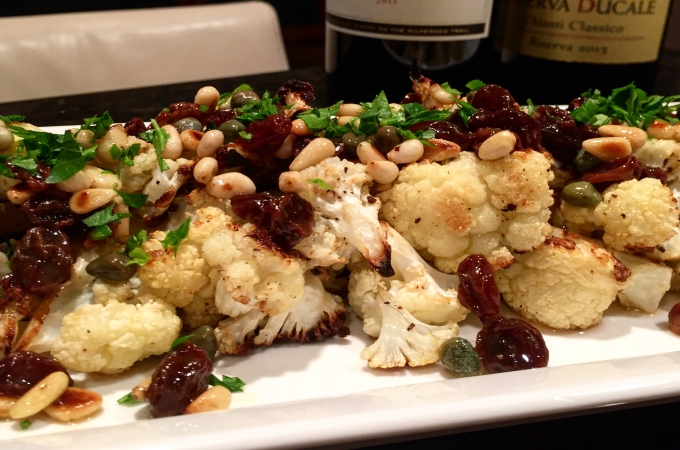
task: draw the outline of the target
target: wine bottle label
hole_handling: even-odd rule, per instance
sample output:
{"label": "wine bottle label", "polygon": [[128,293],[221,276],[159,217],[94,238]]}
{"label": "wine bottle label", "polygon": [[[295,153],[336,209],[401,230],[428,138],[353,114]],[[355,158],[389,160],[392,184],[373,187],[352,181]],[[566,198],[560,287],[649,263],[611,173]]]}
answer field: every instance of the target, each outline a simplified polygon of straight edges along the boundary
{"label": "wine bottle label", "polygon": [[503,58],[507,60],[518,53],[528,56],[556,61],[607,64],[645,63],[655,61],[658,56],[671,0],[510,0],[505,37]]}
{"label": "wine bottle label", "polygon": [[329,29],[352,35],[381,39],[421,41],[445,41],[479,39],[488,36],[492,4],[492,0],[326,0],[326,21]]}

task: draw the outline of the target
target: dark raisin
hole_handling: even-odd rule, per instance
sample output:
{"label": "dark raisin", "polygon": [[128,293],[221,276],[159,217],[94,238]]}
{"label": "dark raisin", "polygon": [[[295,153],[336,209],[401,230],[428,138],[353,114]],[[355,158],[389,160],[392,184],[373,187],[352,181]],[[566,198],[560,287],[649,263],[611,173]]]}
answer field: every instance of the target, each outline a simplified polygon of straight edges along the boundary
{"label": "dark raisin", "polygon": [[587,181],[596,186],[601,190],[611,184],[640,178],[643,172],[643,164],[633,156],[628,156],[611,161],[605,162],[599,166],[596,170],[587,173],[582,176],[582,181]]}
{"label": "dark raisin", "polygon": [[282,115],[272,115],[267,117],[264,121],[259,121],[253,122],[247,126],[245,131],[253,136],[247,141],[240,137],[234,142],[247,152],[253,152],[262,155],[272,155],[278,151],[286,138],[290,133],[292,126],[290,120]]}
{"label": "dark raisin", "polygon": [[19,243],[10,261],[10,267],[19,284],[28,292],[32,294],[43,295],[54,291],[65,281],[69,278],[71,266],[74,260],[68,237],[62,231],[41,227],[35,227],[28,230]]}
{"label": "dark raisin", "polygon": [[212,129],[218,128],[224,123],[235,118],[237,114],[235,110],[231,109],[225,109],[223,110],[219,110],[214,113],[208,117],[207,122],[208,126]]}
{"label": "dark raisin", "polygon": [[548,366],[549,353],[541,333],[534,327],[521,319],[511,319],[497,316],[484,322],[483,328],[478,334],[475,348],[481,359],[486,370],[491,373],[495,373],[544,367]]}
{"label": "dark raisin", "polygon": [[662,184],[665,185],[667,184],[668,174],[666,171],[658,167],[654,168],[644,167],[642,169],[642,173],[640,178],[654,178],[659,179]]}
{"label": "dark raisin", "polygon": [[173,416],[182,414],[188,405],[197,397],[208,389],[208,378],[213,369],[213,363],[204,349],[190,342],[185,342],[167,355],[165,357],[153,374],[150,386],[147,392],[147,399],[150,404],[152,418],[156,418]]}
{"label": "dark raisin", "polygon": [[40,193],[31,197],[22,204],[21,208],[31,223],[45,227],[58,229],[75,224],[79,216],[70,210],[68,200],[61,200],[50,196],[44,193]]}
{"label": "dark raisin", "polygon": [[[0,360],[0,395],[6,395],[12,397],[20,397],[48,375],[54,372],[61,372],[68,373],[64,366],[55,359],[51,357],[28,351],[22,351],[9,354]],[[69,377],[69,386],[73,386],[73,380]]]}
{"label": "dark raisin", "polygon": [[468,102],[477,109],[485,109],[492,112],[504,109],[509,110],[514,110],[518,109],[518,106],[510,92],[498,85],[490,84],[470,92],[467,96]]}
{"label": "dark raisin", "polygon": [[680,335],[680,303],[673,306],[669,312],[668,317],[668,326],[671,331],[676,334]]}
{"label": "dark raisin", "polygon": [[28,190],[34,192],[41,192],[47,190],[51,185],[46,182],[46,180],[51,170],[44,162],[40,161],[36,162],[37,168],[37,173],[33,174],[22,168],[15,166],[10,163],[5,163],[14,174],[16,178],[24,182],[15,187],[15,188]]}
{"label": "dark raisin", "polygon": [[147,127],[143,120],[139,117],[135,117],[124,125],[125,130],[129,136],[134,136],[138,137],[140,133],[146,131]]}
{"label": "dark raisin", "polygon": [[401,104],[415,103],[419,103],[422,104],[422,96],[419,94],[415,92],[411,92],[406,94],[404,98],[402,99]]}
{"label": "dark raisin", "polygon": [[295,140],[293,148],[293,158],[295,158],[311,141],[315,139],[313,136],[301,136],[303,137],[297,136]]}
{"label": "dark raisin", "polygon": [[473,140],[473,133],[469,132],[456,113],[447,121],[428,121],[417,123],[409,127],[409,130],[415,132],[419,130],[433,130],[435,133],[435,138],[447,140],[456,143],[463,149],[465,149],[469,147]]}
{"label": "dark raisin", "polygon": [[305,237],[311,234],[314,223],[314,211],[311,204],[295,193],[282,194],[267,192],[252,194],[238,194],[231,199],[231,204],[235,213],[241,217],[268,230],[274,243],[285,249],[290,249],[298,243]]}
{"label": "dark raisin", "polygon": [[500,314],[500,295],[494,277],[494,271],[493,267],[486,259],[483,255],[470,255],[461,262],[457,270],[457,274],[460,279],[460,283],[458,287],[458,299],[463,306],[469,309],[483,321],[488,317],[496,316]]}
{"label": "dark raisin", "polygon": [[534,149],[538,149],[541,142],[541,127],[532,117],[525,113],[518,110],[503,109],[494,112],[494,126],[503,130],[509,130],[516,134],[520,139],[523,148]]}
{"label": "dark raisin", "polygon": [[294,79],[292,79],[285,82],[282,87],[277,90],[276,94],[282,102],[287,103],[286,96],[291,93],[294,94],[306,103],[312,102],[315,98],[314,89],[311,83]]}
{"label": "dark raisin", "polygon": [[468,118],[468,127],[471,131],[475,131],[481,128],[494,127],[494,113],[490,111],[484,109],[480,109]]}
{"label": "dark raisin", "polygon": [[586,98],[582,97],[578,97],[569,102],[568,107],[568,111],[572,111],[577,108],[581,107],[586,100]]}

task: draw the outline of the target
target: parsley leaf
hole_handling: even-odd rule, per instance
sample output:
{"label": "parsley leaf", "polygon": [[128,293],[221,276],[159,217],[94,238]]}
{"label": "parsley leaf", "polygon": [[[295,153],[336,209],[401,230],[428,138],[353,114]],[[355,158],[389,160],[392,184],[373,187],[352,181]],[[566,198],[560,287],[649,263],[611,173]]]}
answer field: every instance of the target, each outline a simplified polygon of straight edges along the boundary
{"label": "parsley leaf", "polygon": [[20,155],[11,159],[11,164],[17,167],[21,168],[25,170],[31,174],[35,175],[38,174],[36,161],[32,158],[25,156],[20,156]]}
{"label": "parsley leaf", "polygon": [[340,101],[327,108],[314,108],[299,114],[297,117],[304,121],[307,126],[310,130],[325,130],[332,124],[332,116],[337,116],[339,109],[343,102]]}
{"label": "parsley leaf", "polygon": [[10,156],[8,155],[0,155],[0,176],[3,176],[9,178],[14,178],[14,176],[13,172],[9,169],[5,163],[9,160]]}
{"label": "parsley leaf", "polygon": [[141,247],[142,244],[148,240],[147,234],[146,230],[141,229],[136,235],[129,236],[126,246],[127,254],[131,259],[126,265],[138,264],[140,267],[143,266],[149,262],[151,258]]}
{"label": "parsley leaf", "polygon": [[93,143],[98,139],[104,136],[110,127],[113,123],[113,120],[110,115],[108,111],[106,111],[100,116],[95,115],[94,117],[84,119],[84,123],[80,129],[83,130],[87,130],[92,131],[94,135],[90,142]]}
{"label": "parsley leaf", "polygon": [[469,82],[465,85],[470,91],[476,90],[486,85],[485,83],[478,79],[476,79]]}
{"label": "parsley leaf", "polygon": [[169,138],[168,133],[159,126],[155,119],[152,119],[151,122],[154,128],[154,132],[147,132],[146,135],[149,139],[156,151],[159,166],[161,171],[165,171],[169,169],[166,163],[163,159],[161,155],[166,144]]}
{"label": "parsley leaf", "polygon": [[[365,111],[359,116],[360,121],[358,129],[360,133],[368,136],[376,133],[379,125],[393,125],[393,123],[382,123],[382,119],[392,119],[395,114],[392,111],[384,91],[380,92],[372,102],[362,103],[361,104]],[[393,122],[392,120],[388,122]]]}
{"label": "parsley leaf", "polygon": [[229,377],[223,374],[221,380],[211,373],[207,382],[212,386],[221,386],[227,388],[231,392],[243,392],[243,387],[247,384],[237,377]]}
{"label": "parsley leaf", "polygon": [[333,188],[324,181],[321,179],[308,179],[307,181],[311,183],[316,184],[324,189],[324,190],[329,191],[333,191]]}
{"label": "parsley leaf", "polygon": [[0,115],[0,121],[7,122],[23,122],[25,119],[25,117],[20,115],[10,115],[4,116]]}
{"label": "parsley leaf", "polygon": [[201,113],[205,113],[209,110],[209,106],[204,104],[202,104],[201,106],[200,104],[199,110]]}
{"label": "parsley leaf", "polygon": [[239,131],[239,136],[244,139],[244,140],[249,141],[252,139],[252,133],[249,133],[245,131]]}
{"label": "parsley leaf", "polygon": [[179,346],[186,342],[193,337],[194,337],[194,334],[188,334],[190,335],[183,336],[176,339],[172,342],[170,351],[171,350],[173,350]]}
{"label": "parsley leaf", "polygon": [[169,247],[173,247],[175,256],[176,256],[181,241],[185,239],[188,235],[191,221],[191,218],[187,218],[176,230],[170,231],[167,233],[165,238],[161,242],[164,249]]}
{"label": "parsley leaf", "polygon": [[126,149],[121,149],[115,144],[108,150],[112,158],[117,162],[116,174],[120,179],[121,163],[129,167],[134,166],[134,157],[138,154],[142,144],[137,143],[132,145],[131,145]]}
{"label": "parsley leaf", "polygon": [[417,139],[420,140],[423,145],[432,146],[435,145],[427,141],[428,139],[432,139],[436,137],[436,133],[433,129],[421,130],[417,130],[415,133],[407,129],[403,130],[398,128],[398,132],[403,136],[405,140]]}
{"label": "parsley leaf", "polygon": [[468,120],[470,116],[477,112],[477,109],[473,107],[473,106],[466,102],[458,101],[457,103],[461,108],[457,110],[459,116],[467,128],[468,124]]}
{"label": "parsley leaf", "polygon": [[101,211],[95,213],[83,220],[86,225],[94,228],[91,235],[94,240],[101,240],[111,235],[111,230],[108,225],[110,222],[118,222],[124,218],[132,217],[132,214],[128,213],[114,213],[112,212],[114,205],[110,205],[109,207]]}
{"label": "parsley leaf", "polygon": [[132,208],[142,208],[146,201],[149,195],[143,194],[126,193],[116,190],[116,191],[121,197],[126,205]]}
{"label": "parsley leaf", "polygon": [[246,125],[255,121],[263,120],[272,115],[280,114],[279,108],[275,105],[280,103],[278,97],[272,97],[267,90],[259,101],[252,101],[241,108],[237,109],[238,116],[237,119]]}
{"label": "parsley leaf", "polygon": [[21,421],[19,425],[22,430],[25,430],[29,428],[32,424],[31,420],[25,419]]}
{"label": "parsley leaf", "polygon": [[112,234],[112,231],[108,225],[99,225],[94,227],[92,233],[91,231],[91,236],[93,240],[102,240],[108,237]]}
{"label": "parsley leaf", "polygon": [[122,397],[117,400],[117,403],[121,405],[132,406],[138,405],[139,404],[144,402],[135,399],[132,395],[132,393],[128,393]]}
{"label": "parsley leaf", "polygon": [[454,97],[454,99],[461,95],[461,92],[454,88],[451,88],[448,82],[444,82],[446,83],[441,84],[441,88],[445,90],[447,92]]}
{"label": "parsley leaf", "polygon": [[535,111],[536,107],[532,101],[531,99],[527,98],[527,102],[528,114],[532,116]]}
{"label": "parsley leaf", "polygon": [[54,184],[68,179],[84,168],[86,162],[92,160],[96,155],[96,145],[87,149],[83,149],[75,140],[71,134],[63,136],[65,141],[74,140],[71,144],[59,151],[54,164],[50,173],[46,180],[47,183]]}

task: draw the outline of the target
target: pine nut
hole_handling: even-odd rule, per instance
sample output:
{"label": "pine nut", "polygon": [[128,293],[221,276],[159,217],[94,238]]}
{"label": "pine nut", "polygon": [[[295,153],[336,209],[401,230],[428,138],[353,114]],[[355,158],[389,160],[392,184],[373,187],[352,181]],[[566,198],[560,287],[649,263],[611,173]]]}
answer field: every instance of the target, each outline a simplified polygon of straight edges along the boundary
{"label": "pine nut", "polygon": [[290,171],[281,173],[279,177],[279,188],[282,192],[287,193],[298,193],[304,191],[306,187],[307,183],[306,179],[302,176],[300,172],[294,171]]}
{"label": "pine nut", "polygon": [[81,170],[68,179],[58,183],[56,183],[56,187],[65,192],[74,193],[78,191],[87,189],[92,186],[92,180],[87,176],[83,170]]}
{"label": "pine nut", "polygon": [[[118,243],[124,243],[128,240],[130,232],[130,217],[121,219],[119,223],[115,227],[113,232],[113,236]],[[117,196],[115,200],[116,204],[113,209],[113,213],[129,213],[129,209],[120,196]]]}
{"label": "pine nut", "polygon": [[583,150],[604,161],[609,161],[627,156],[632,153],[632,149],[630,141],[628,139],[621,137],[605,137],[601,138],[592,138],[584,141],[582,144]]}
{"label": "pine nut", "polygon": [[292,123],[291,134],[297,136],[307,136],[307,135],[311,134],[311,132],[304,121],[301,119],[295,119]]}
{"label": "pine nut", "polygon": [[450,105],[455,103],[455,99],[450,93],[445,90],[441,88],[440,88],[434,92],[433,97],[435,100],[443,105]]}
{"label": "pine nut", "polygon": [[201,105],[207,105],[211,108],[215,107],[219,101],[220,95],[219,91],[215,88],[211,86],[207,86],[200,88],[195,97],[194,103]]}
{"label": "pine nut", "polygon": [[191,151],[196,152],[201,141],[205,133],[199,131],[193,130],[185,130],[180,134],[180,138],[185,149]]}
{"label": "pine nut", "polygon": [[502,158],[510,154],[514,148],[516,143],[516,136],[511,132],[506,130],[493,135],[483,142],[480,146],[478,152],[479,158],[483,160],[494,160]]}
{"label": "pine nut", "polygon": [[317,138],[313,140],[298,154],[290,165],[290,170],[295,171],[300,171],[304,169],[315,165],[328,158],[334,156],[335,152],[335,145],[329,140],[325,138]]}
{"label": "pine nut", "polygon": [[228,409],[231,403],[232,397],[231,392],[226,388],[222,386],[213,386],[200,395],[191,403],[187,406],[184,412],[186,414],[190,414],[223,410]]}
{"label": "pine nut", "polygon": [[111,155],[110,149],[114,144],[121,148],[123,148],[127,143],[127,134],[122,125],[117,124],[110,127],[106,134],[98,141],[97,154],[101,161],[108,163],[114,163],[116,162]]}
{"label": "pine nut", "polygon": [[432,146],[424,146],[424,153],[422,159],[433,161],[444,161],[455,157],[459,155],[461,151],[460,145],[450,141],[442,139],[429,139],[428,142],[434,145]]}
{"label": "pine nut", "polygon": [[146,395],[153,378],[149,377],[139,383],[132,389],[131,394],[134,399],[138,401],[142,401],[146,400]]}
{"label": "pine nut", "polygon": [[35,415],[60,397],[68,388],[69,378],[64,372],[58,371],[50,374],[43,379],[17,400],[15,404],[11,407],[9,412],[12,419],[23,419]]}
{"label": "pine nut", "polygon": [[121,182],[115,174],[105,172],[96,166],[86,165],[82,170],[85,175],[90,179],[92,188],[112,189],[117,185],[117,189],[121,190]]}
{"label": "pine nut", "polygon": [[95,392],[80,388],[68,387],[65,391],[56,401],[44,408],[44,412],[52,418],[61,422],[68,422],[82,419],[95,413],[101,409],[103,399],[101,395]]}
{"label": "pine nut", "polygon": [[394,162],[388,161],[371,161],[366,166],[367,173],[378,183],[385,184],[393,182],[399,176],[399,168]]}
{"label": "pine nut", "polygon": [[357,155],[359,159],[363,164],[367,164],[372,161],[386,161],[386,159],[371,143],[367,141],[362,141],[357,147]]}
{"label": "pine nut", "polygon": [[195,166],[193,173],[194,177],[197,181],[201,183],[206,184],[215,176],[218,170],[218,163],[216,159],[211,157],[205,157],[198,161]]}
{"label": "pine nut", "polygon": [[[0,130],[0,152],[10,149],[14,141],[14,134],[5,127],[1,127]],[[5,122],[1,121],[4,125]]]}
{"label": "pine nut", "polygon": [[69,202],[69,206],[72,211],[78,214],[86,214],[111,202],[115,198],[117,194],[114,190],[110,189],[91,188],[74,193],[71,197]]}
{"label": "pine nut", "polygon": [[91,142],[94,136],[93,132],[89,130],[79,130],[76,134],[75,139],[78,143],[82,145],[83,148],[87,149],[93,146],[95,144]]}
{"label": "pine nut", "polygon": [[676,128],[664,121],[658,120],[654,120],[647,129],[647,133],[653,138],[658,139],[673,139],[677,132]]}
{"label": "pine nut", "polygon": [[216,198],[225,199],[229,199],[235,195],[241,193],[250,194],[256,192],[256,187],[252,180],[246,176],[237,172],[231,172],[215,176],[210,180],[206,186],[208,193]]}
{"label": "pine nut", "polygon": [[360,119],[354,116],[342,116],[338,117],[337,122],[339,126],[344,126],[351,122],[355,127],[359,127],[360,123]]}
{"label": "pine nut", "polygon": [[211,157],[215,155],[218,148],[222,147],[224,142],[224,136],[221,130],[210,130],[204,134],[199,143],[196,151],[198,156],[202,158],[204,157],[211,156]]}
{"label": "pine nut", "polygon": [[286,137],[286,138],[278,151],[273,155],[279,159],[288,159],[292,157],[294,153],[295,136],[291,134]]}
{"label": "pine nut", "polygon": [[672,126],[672,127],[675,132],[674,136],[673,134],[673,139],[678,142],[680,142],[680,125],[678,124],[676,124]]}
{"label": "pine nut", "polygon": [[34,194],[32,191],[11,188],[7,190],[6,195],[8,199],[12,204],[19,205],[23,204],[27,200]]}
{"label": "pine nut", "polygon": [[424,145],[417,139],[411,139],[405,141],[387,153],[387,159],[397,164],[406,164],[414,162],[421,158],[424,153]]}
{"label": "pine nut", "polygon": [[17,398],[3,395],[0,398],[0,419],[10,418],[9,412],[11,408],[16,402]]}
{"label": "pine nut", "polygon": [[339,117],[346,116],[353,116],[357,117],[361,115],[364,110],[362,106],[358,104],[348,103],[344,103],[339,107],[338,114]]}
{"label": "pine nut", "polygon": [[601,136],[610,137],[622,137],[628,139],[631,145],[632,150],[634,151],[642,147],[647,142],[647,135],[645,131],[639,128],[619,125],[603,125],[598,128],[598,131]]}
{"label": "pine nut", "polygon": [[165,125],[161,128],[168,133],[169,137],[163,149],[161,154],[162,158],[170,159],[174,160],[180,157],[183,150],[183,146],[179,134],[177,130],[174,126],[170,125]]}

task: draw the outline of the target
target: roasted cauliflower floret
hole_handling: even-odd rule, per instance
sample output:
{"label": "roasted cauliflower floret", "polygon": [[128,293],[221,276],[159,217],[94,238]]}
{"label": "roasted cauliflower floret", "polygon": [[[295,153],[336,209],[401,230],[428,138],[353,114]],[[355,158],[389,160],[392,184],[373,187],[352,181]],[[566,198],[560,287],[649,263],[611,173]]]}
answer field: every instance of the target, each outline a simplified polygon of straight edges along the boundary
{"label": "roasted cauliflower floret", "polygon": [[[616,250],[644,253],[650,253],[678,234],[679,216],[677,202],[674,198],[672,192],[657,179],[651,178],[647,178],[640,180],[632,180],[611,186],[604,192],[603,202],[594,209],[593,214],[599,225],[603,226],[604,230],[603,240],[606,245]],[[676,250],[670,249],[667,255],[661,254],[657,259],[679,259],[680,247]]]}
{"label": "roasted cauliflower floret", "polygon": [[206,325],[215,328],[219,322],[226,317],[218,311],[215,303],[214,296],[197,296],[181,310],[180,315],[185,326],[191,329],[195,329],[201,326]]}
{"label": "roasted cauliflower floret", "polygon": [[608,251],[582,239],[577,235],[555,229],[555,236],[547,239],[544,244],[527,253],[516,255],[514,264],[507,269],[496,272],[498,287],[508,305],[528,319],[536,320],[554,328],[566,329],[591,327],[599,322],[603,313],[615,299],[631,272]]}
{"label": "roasted cauliflower floret", "polygon": [[620,303],[626,307],[633,308],[652,313],[656,311],[662,298],[671,287],[671,281],[673,273],[673,269],[662,263],[655,263],[628,253],[614,251],[614,256],[631,271],[631,275],[628,279],[623,289],[618,296]]}
{"label": "roasted cauliflower floret", "polygon": [[632,154],[647,167],[661,168],[668,172],[668,180],[671,181],[677,179],[680,172],[680,144],[674,140],[658,139],[650,139],[640,148]]}
{"label": "roasted cauliflower floret", "polygon": [[321,281],[316,277],[307,272],[305,276],[304,295],[302,299],[290,308],[275,315],[269,315],[257,309],[251,309],[246,313],[226,319],[219,323],[215,331],[220,351],[227,354],[242,354],[246,353],[255,346],[268,346],[275,342],[282,341],[308,342],[321,340],[326,337],[337,336],[344,337],[349,334],[349,329],[345,325],[346,311],[340,298],[332,295],[325,291]]}
{"label": "roasted cauliflower floret", "polygon": [[357,250],[361,253],[376,271],[386,276],[391,276],[389,249],[384,231],[381,227],[378,218],[381,202],[369,194],[369,189],[372,179],[367,173],[364,165],[333,157],[329,158],[314,166],[304,169],[301,173],[305,179],[320,179],[333,189],[328,191],[315,183],[310,182],[299,195],[313,205],[315,217],[315,226],[311,234],[294,247],[310,259],[309,267],[340,265],[347,264]]}
{"label": "roasted cauliflower floret", "polygon": [[508,250],[528,251],[536,247],[550,235],[551,226],[547,224],[550,214],[549,207],[553,201],[548,183],[552,178],[549,161],[540,153],[529,150],[516,152],[496,161],[482,161],[473,152],[464,152],[458,157],[445,164],[429,163],[411,164],[403,169],[393,187],[381,195],[383,202],[382,213],[387,221],[418,250],[424,250],[434,258],[435,267],[446,272],[454,273],[460,261],[471,253],[482,253],[497,267],[505,267],[513,262]]}
{"label": "roasted cauliflower floret", "polygon": [[137,361],[169,351],[172,341],[178,337],[181,327],[181,321],[175,314],[174,308],[164,302],[150,300],[140,304],[133,305],[111,301],[106,304],[85,305],[64,317],[60,339],[56,341],[52,349],[52,355],[69,369],[86,372],[118,373],[130,367]]}
{"label": "roasted cauliflower floret", "polygon": [[[120,178],[125,192],[141,192],[145,186],[152,178],[154,170],[158,167],[158,161],[156,152],[154,148],[151,144],[145,142],[140,144],[140,149],[137,154],[133,158],[133,164],[129,166],[125,165],[121,165]],[[139,143],[139,139],[131,139],[128,146]]]}

